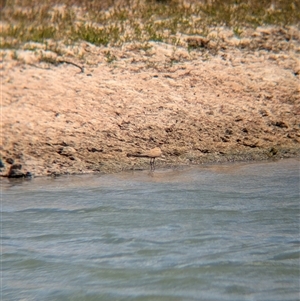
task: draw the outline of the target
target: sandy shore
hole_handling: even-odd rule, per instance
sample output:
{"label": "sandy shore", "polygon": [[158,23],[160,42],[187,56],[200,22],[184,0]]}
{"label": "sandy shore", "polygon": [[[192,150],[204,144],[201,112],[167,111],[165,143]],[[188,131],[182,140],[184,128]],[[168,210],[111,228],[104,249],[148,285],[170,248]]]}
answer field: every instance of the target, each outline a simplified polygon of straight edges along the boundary
{"label": "sandy shore", "polygon": [[[133,44],[127,44],[119,48],[97,47],[85,42],[70,48],[69,54],[60,61],[51,53],[41,50],[44,56],[54,57],[59,64],[51,64],[38,60],[35,52],[26,50],[12,51],[2,51],[1,72],[2,81],[1,114],[1,153],[4,164],[1,175],[7,175],[11,161],[22,164],[24,173],[28,171],[36,176],[98,172],[114,172],[135,168],[149,168],[148,159],[128,158],[127,153],[146,150],[160,145],[166,158],[157,161],[157,167],[215,162],[258,160],[298,156],[300,152],[300,127],[299,123],[300,109],[299,91],[300,75],[299,59],[300,47],[300,34],[294,27],[292,39],[285,38],[290,31],[271,27],[254,29],[247,38],[240,40],[224,31],[223,43],[213,44],[212,40],[202,49],[190,49],[152,42],[144,49]],[[75,63],[85,68],[83,73],[76,66],[62,62],[63,60]],[[202,43],[196,37],[187,39],[187,43]],[[73,54],[79,52],[83,55],[84,63]]]}

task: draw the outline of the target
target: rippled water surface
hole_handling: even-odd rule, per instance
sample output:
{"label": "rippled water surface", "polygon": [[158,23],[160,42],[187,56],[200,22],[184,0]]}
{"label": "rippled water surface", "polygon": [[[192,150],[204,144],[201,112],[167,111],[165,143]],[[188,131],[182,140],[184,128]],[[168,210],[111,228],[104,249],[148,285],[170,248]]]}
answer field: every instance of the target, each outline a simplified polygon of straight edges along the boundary
{"label": "rippled water surface", "polygon": [[147,171],[127,172],[114,175],[73,176],[54,179],[37,178],[30,181],[1,181],[2,200],[1,205],[2,246],[1,261],[1,300],[185,300],[299,300],[299,160],[292,159],[276,162],[205,166],[174,170],[158,170],[151,174]]}

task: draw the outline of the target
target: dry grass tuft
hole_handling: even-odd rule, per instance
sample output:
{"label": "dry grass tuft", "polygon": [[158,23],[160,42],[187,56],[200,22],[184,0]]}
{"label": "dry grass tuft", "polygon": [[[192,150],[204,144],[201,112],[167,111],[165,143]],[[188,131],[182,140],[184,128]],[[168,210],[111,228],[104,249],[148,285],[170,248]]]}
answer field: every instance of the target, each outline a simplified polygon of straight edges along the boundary
{"label": "dry grass tuft", "polygon": [[54,0],[43,2],[36,0],[6,0],[1,2],[1,33],[0,40],[2,49],[17,49],[26,43],[31,42],[45,43],[47,40],[63,42],[67,45],[79,41],[85,41],[94,45],[113,46],[119,46],[129,42],[138,42],[142,44],[151,41],[157,41],[175,45],[180,45],[194,48],[196,44],[186,42],[186,36],[200,36],[204,38],[199,47],[205,46],[203,42],[212,28],[223,26],[231,28],[235,36],[239,39],[243,34],[245,28],[255,28],[262,25],[277,25],[282,26],[299,25],[300,15],[300,7],[298,2],[275,0],[250,0],[246,1],[234,0],[205,0],[201,1],[191,0],[128,0],[118,1],[108,0],[104,1],[76,0]]}

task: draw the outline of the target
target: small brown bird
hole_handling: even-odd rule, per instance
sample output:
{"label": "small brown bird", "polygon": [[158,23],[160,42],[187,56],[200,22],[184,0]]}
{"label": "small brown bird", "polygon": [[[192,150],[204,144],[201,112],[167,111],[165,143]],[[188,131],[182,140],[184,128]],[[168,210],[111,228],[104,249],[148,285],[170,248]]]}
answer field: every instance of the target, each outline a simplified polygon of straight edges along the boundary
{"label": "small brown bird", "polygon": [[151,149],[143,153],[131,154],[127,154],[127,157],[139,157],[150,158],[150,169],[153,171],[155,168],[155,158],[160,157],[162,156],[162,152],[160,148],[158,147]]}

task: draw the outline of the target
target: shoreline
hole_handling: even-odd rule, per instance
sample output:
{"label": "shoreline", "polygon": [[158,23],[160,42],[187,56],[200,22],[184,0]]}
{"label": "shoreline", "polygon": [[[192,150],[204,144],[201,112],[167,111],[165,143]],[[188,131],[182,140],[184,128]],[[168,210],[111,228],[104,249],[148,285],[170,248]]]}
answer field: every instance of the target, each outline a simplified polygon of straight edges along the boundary
{"label": "shoreline", "polygon": [[259,160],[237,161],[205,162],[196,164],[166,165],[162,165],[153,171],[149,169],[141,167],[134,169],[125,169],[112,172],[99,172],[77,173],[67,173],[47,175],[32,175],[32,177],[9,178],[7,175],[0,175],[0,181],[6,179],[10,181],[30,181],[34,179],[52,179],[70,177],[74,176],[75,177],[81,176],[85,177],[98,176],[112,176],[125,173],[144,172],[148,172],[148,176],[149,175],[153,176],[157,171],[160,174],[168,171],[177,172],[179,171],[184,172],[192,168],[221,168],[225,166],[230,167],[252,164],[257,164],[278,163],[283,160],[294,160],[300,164],[300,157],[298,156],[273,158]]}
{"label": "shoreline", "polygon": [[[272,158],[297,157],[300,153],[300,88],[299,56],[300,50],[300,30],[293,27],[293,39],[286,40],[288,30],[278,27],[268,26],[252,30],[248,35],[238,40],[229,29],[219,28],[218,37],[222,43],[216,49],[199,47],[191,49],[158,42],[149,42],[146,49],[134,43],[128,43],[122,47],[98,46],[83,42],[65,48],[66,53],[61,61],[72,61],[74,64],[56,64],[51,61],[41,61],[35,52],[26,48],[17,50],[17,58],[12,50],[1,50],[3,59],[0,63],[0,71],[2,76],[1,137],[0,155],[5,166],[0,176],[7,175],[11,166],[7,161],[22,165],[21,174],[28,172],[36,176],[47,176],[63,174],[110,173],[137,168],[149,169],[149,160],[127,157],[128,153],[142,152],[161,145],[165,160],[158,163],[157,167],[165,165],[199,164],[208,162],[245,161],[258,161]],[[54,53],[39,46],[42,56],[54,57]],[[75,53],[82,53],[86,61],[80,61]],[[251,41],[260,46],[252,50]],[[198,37],[193,37],[194,42],[200,41]],[[108,51],[113,60],[108,60]],[[75,64],[82,67],[81,73]]]}
{"label": "shoreline", "polygon": [[137,165],[130,168],[121,168],[117,169],[115,168],[109,169],[109,168],[105,171],[99,171],[77,172],[70,173],[70,172],[61,173],[43,174],[39,175],[31,174],[27,177],[25,172],[24,176],[16,177],[10,177],[2,171],[0,174],[0,179],[7,178],[11,180],[30,180],[34,178],[54,178],[68,176],[75,176],[112,175],[124,172],[143,172],[147,171],[153,174],[157,171],[162,171],[170,169],[175,170],[183,170],[187,168],[199,167],[204,166],[216,166],[240,164],[251,164],[266,163],[277,162],[283,160],[299,160],[300,156],[300,152],[298,148],[293,151],[292,150],[288,151],[286,150],[282,153],[277,153],[277,155],[262,157],[264,156],[260,156],[250,158],[247,156],[242,160],[240,156],[238,160],[235,158],[225,158],[213,160],[204,160],[201,162],[193,162],[181,163],[181,164],[158,162],[157,166],[155,170],[150,170],[150,164],[147,169],[147,163]]}

